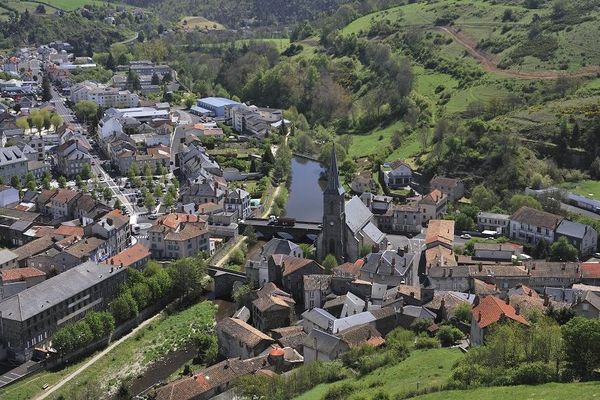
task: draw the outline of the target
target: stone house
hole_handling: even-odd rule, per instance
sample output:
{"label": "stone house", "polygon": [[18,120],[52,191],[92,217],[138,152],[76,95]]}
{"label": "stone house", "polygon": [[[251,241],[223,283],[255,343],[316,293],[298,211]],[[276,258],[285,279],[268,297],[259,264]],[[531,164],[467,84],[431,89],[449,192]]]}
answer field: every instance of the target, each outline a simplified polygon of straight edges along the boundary
{"label": "stone house", "polygon": [[246,359],[258,356],[272,344],[275,342],[272,338],[243,321],[232,318],[225,318],[217,323],[216,331],[217,333],[219,352],[222,356],[227,358],[238,357],[242,359]]}
{"label": "stone house", "polygon": [[592,255],[597,250],[597,239],[598,235],[595,229],[587,225],[567,220],[562,220],[556,229],[555,240],[557,240],[561,237],[565,237],[571,245],[572,244],[578,251],[580,257],[584,258]]}
{"label": "stone house", "polygon": [[482,211],[477,214],[477,226],[480,231],[488,230],[497,232],[504,236],[508,236],[510,227],[510,216],[506,214],[493,213],[489,212],[484,212]]}
{"label": "stone house", "polygon": [[440,176],[436,176],[430,180],[430,190],[438,190],[445,194],[450,202],[455,202],[464,196],[465,190],[464,183],[459,179],[451,178]]}
{"label": "stone house", "polygon": [[470,340],[471,345],[478,346],[483,345],[485,340],[485,336],[496,323],[507,320],[510,320],[529,327],[529,322],[521,315],[520,310],[514,308],[510,305],[508,300],[504,301],[494,296],[487,296],[481,299],[476,299],[476,304],[472,310],[472,314]]}
{"label": "stone house", "polygon": [[303,279],[304,295],[304,304],[305,308],[310,309],[317,307],[323,307],[327,297],[331,292],[331,275],[317,274],[312,274],[310,275],[304,275]]}
{"label": "stone house", "polygon": [[583,317],[590,319],[596,319],[600,318],[600,297],[598,294],[591,291],[585,291],[583,296],[577,299],[577,303],[572,307],[576,314]]}
{"label": "stone house", "polygon": [[276,254],[269,259],[269,273],[270,281],[280,283],[284,290],[292,294],[293,298],[300,302],[304,301],[304,294],[303,279],[304,275],[321,274],[325,271],[322,266],[313,260],[286,255]]}
{"label": "stone house", "polygon": [[563,217],[532,208],[524,206],[513,213],[510,218],[510,237],[514,240],[527,244],[536,245],[539,241],[544,240],[549,244],[554,242],[555,236],[555,231],[563,219]]}
{"label": "stone house", "polygon": [[447,211],[448,198],[446,194],[437,189],[435,189],[418,201],[419,209],[420,207],[423,217],[423,222],[425,223],[433,219],[440,219]]}
{"label": "stone house", "polygon": [[266,332],[276,328],[288,326],[292,323],[294,312],[295,302],[291,295],[278,288],[275,284],[268,282],[260,289],[255,292],[256,299],[253,300],[251,309],[253,325],[261,331]]}
{"label": "stone house", "polygon": [[396,160],[396,161],[384,163],[382,168],[383,178],[384,182],[389,189],[393,189],[402,188],[407,186],[411,184],[412,178],[412,169],[407,164],[402,161]]}

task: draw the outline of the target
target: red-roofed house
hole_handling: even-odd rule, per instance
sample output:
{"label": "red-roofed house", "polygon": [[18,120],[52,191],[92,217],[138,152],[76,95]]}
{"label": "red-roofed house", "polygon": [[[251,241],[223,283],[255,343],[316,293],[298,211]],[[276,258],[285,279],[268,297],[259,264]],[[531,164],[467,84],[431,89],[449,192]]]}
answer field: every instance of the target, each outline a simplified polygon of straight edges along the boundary
{"label": "red-roofed house", "polygon": [[323,274],[324,270],[322,266],[313,260],[280,254],[274,254],[269,260],[269,280],[279,285],[286,291],[291,294],[298,303],[304,301],[304,294],[303,275]]}
{"label": "red-roofed house", "polygon": [[472,308],[471,332],[470,339],[472,345],[482,345],[484,342],[484,337],[490,327],[499,322],[511,320],[529,327],[528,321],[520,314],[520,310],[514,308],[506,302],[494,296],[486,296],[479,300],[479,303]]}
{"label": "red-roofed house", "polygon": [[437,189],[435,189],[427,195],[422,198],[418,203],[420,209],[423,216],[423,221],[426,222],[433,219],[439,219],[445,214],[447,210],[448,198],[444,193]]}
{"label": "red-roofed house", "polygon": [[148,261],[151,255],[150,251],[143,245],[139,243],[137,243],[114,256],[107,260],[107,264],[111,265],[115,265],[123,267],[132,267],[138,269],[145,265]]}
{"label": "red-roofed house", "polygon": [[582,273],[581,280],[584,284],[600,286],[600,262],[585,262],[581,264],[581,271]]}
{"label": "red-roofed house", "polygon": [[21,268],[5,269],[0,271],[0,300],[16,294],[41,282],[46,279],[46,274],[38,269],[30,267]]}

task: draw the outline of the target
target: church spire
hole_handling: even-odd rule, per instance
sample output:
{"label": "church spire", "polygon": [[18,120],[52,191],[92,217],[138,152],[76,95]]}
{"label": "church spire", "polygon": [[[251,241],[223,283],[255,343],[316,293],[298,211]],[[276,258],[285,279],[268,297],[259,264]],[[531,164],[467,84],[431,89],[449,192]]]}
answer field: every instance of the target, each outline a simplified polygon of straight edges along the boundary
{"label": "church spire", "polygon": [[328,185],[326,189],[326,193],[333,193],[341,195],[345,192],[339,180],[339,173],[337,165],[336,153],[335,148],[335,143],[332,147],[331,157],[328,176]]}

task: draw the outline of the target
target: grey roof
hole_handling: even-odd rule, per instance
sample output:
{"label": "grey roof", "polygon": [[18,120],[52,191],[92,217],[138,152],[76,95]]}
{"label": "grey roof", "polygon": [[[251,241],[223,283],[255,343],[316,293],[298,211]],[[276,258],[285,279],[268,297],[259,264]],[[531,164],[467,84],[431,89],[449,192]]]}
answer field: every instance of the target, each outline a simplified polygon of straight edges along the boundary
{"label": "grey roof", "polygon": [[200,105],[200,103],[204,103],[214,107],[223,107],[227,105],[231,105],[240,104],[240,103],[233,100],[221,97],[207,97],[199,99],[198,100],[198,105]]}
{"label": "grey roof", "polygon": [[346,223],[354,235],[355,234],[364,227],[370,221],[372,217],[372,213],[360,199],[359,197],[355,196],[345,204]]}
{"label": "grey roof", "polygon": [[0,165],[8,165],[13,164],[19,162],[27,162],[27,158],[26,158],[21,150],[16,146],[9,146],[11,147],[0,148]]}
{"label": "grey roof", "polygon": [[111,274],[109,265],[105,264],[88,261],[62,273],[52,278],[48,279],[5,300],[0,303],[0,311],[3,318],[18,321],[24,321],[40,313],[45,311],[71,297],[105,280],[110,278],[117,273],[122,273],[125,269],[117,269]]}
{"label": "grey roof", "polygon": [[583,301],[586,301],[595,308],[595,309],[600,311],[600,296],[599,296],[595,293],[591,291],[587,291],[584,296]]}
{"label": "grey roof", "polygon": [[0,265],[15,260],[19,257],[17,254],[7,249],[3,249],[1,250],[0,251]]}
{"label": "grey roof", "polygon": [[30,228],[33,224],[33,222],[32,221],[22,220],[18,220],[11,225],[9,229],[20,232],[24,232]]}
{"label": "grey roof", "polygon": [[340,342],[339,338],[333,335],[323,331],[317,329],[313,329],[306,337],[304,341],[304,346],[312,348],[316,345],[318,351],[322,353],[332,354],[336,346],[338,346]]}
{"label": "grey roof", "polygon": [[269,256],[277,254],[290,255],[300,247],[298,245],[290,241],[283,239],[273,238],[268,242],[264,245],[261,251],[261,256],[268,258]]}
{"label": "grey roof", "polygon": [[576,238],[584,238],[585,234],[592,228],[586,225],[577,222],[573,222],[568,220],[563,220],[558,226],[556,231],[557,235],[563,235]]}
{"label": "grey roof", "polygon": [[242,306],[239,310],[236,311],[232,317],[233,318],[239,319],[247,323],[251,316],[250,311],[246,306]]}
{"label": "grey roof", "polygon": [[345,317],[363,312],[366,304],[364,300],[355,295],[351,292],[347,292],[341,314],[342,317]]}
{"label": "grey roof", "polygon": [[415,318],[434,319],[436,318],[436,314],[426,308],[421,306],[417,306],[407,305],[402,308],[402,314],[405,315],[411,316]]}
{"label": "grey roof", "polygon": [[375,243],[381,243],[385,238],[385,234],[379,230],[376,225],[371,222],[369,222],[363,229],[363,233]]}
{"label": "grey roof", "polygon": [[404,253],[401,255],[396,251],[386,250],[382,252],[368,254],[365,258],[365,262],[361,268],[361,272],[377,274],[387,276],[392,275],[392,265],[394,265],[393,275],[404,276],[413,262],[415,255],[414,253]]}
{"label": "grey roof", "polygon": [[337,161],[335,149],[335,145],[333,145],[331,154],[330,163],[328,174],[328,183],[324,193],[341,195],[345,192],[340,182],[339,177],[339,173],[337,165]]}
{"label": "grey roof", "polygon": [[494,213],[482,211],[478,213],[478,217],[486,218],[490,219],[507,220],[511,217],[510,216],[506,214]]}
{"label": "grey roof", "polygon": [[313,309],[306,311],[302,314],[302,318],[306,321],[310,322],[325,330],[329,328],[330,324],[333,324],[336,319],[333,315],[326,311],[320,308],[313,308]]}
{"label": "grey roof", "polygon": [[362,312],[357,314],[335,320],[333,326],[333,332],[334,334],[347,329],[357,326],[366,324],[372,322],[376,320],[375,316],[370,312]]}
{"label": "grey roof", "polygon": [[600,201],[598,200],[590,199],[586,197],[578,195],[572,193],[568,193],[567,196],[568,199],[571,200],[581,203],[587,204],[591,206],[600,208]]}

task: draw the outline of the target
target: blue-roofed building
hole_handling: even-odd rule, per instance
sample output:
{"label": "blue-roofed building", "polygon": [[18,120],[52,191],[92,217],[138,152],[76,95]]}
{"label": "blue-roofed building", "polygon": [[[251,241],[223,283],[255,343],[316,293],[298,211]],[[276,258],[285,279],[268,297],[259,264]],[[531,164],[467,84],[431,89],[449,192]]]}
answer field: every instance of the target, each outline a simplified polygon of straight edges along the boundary
{"label": "blue-roofed building", "polygon": [[212,113],[211,117],[223,117],[225,112],[225,107],[229,105],[235,105],[240,103],[230,99],[219,97],[205,97],[207,98],[202,98],[197,101],[197,106],[202,109],[208,110]]}

